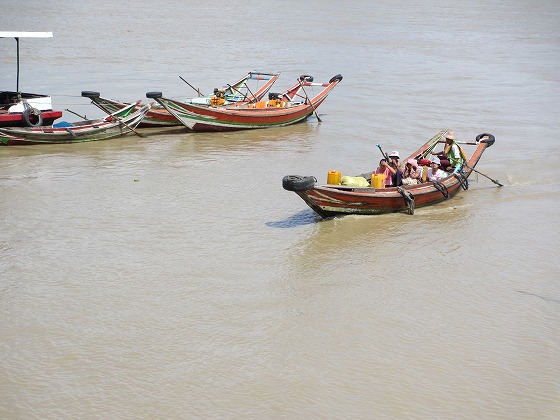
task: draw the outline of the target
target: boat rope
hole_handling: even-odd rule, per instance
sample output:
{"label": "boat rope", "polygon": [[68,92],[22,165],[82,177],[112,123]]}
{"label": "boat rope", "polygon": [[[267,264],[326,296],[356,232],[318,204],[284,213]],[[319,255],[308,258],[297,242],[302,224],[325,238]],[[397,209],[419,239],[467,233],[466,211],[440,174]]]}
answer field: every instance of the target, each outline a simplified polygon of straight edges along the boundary
{"label": "boat rope", "polygon": [[405,204],[406,205],[408,214],[412,215],[414,214],[415,204],[415,200],[413,195],[407,190],[401,187],[398,187],[397,190],[403,197]]}
{"label": "boat rope", "polygon": [[458,179],[460,183],[463,190],[468,190],[469,186],[468,179],[460,172],[455,172],[453,175]]}
{"label": "boat rope", "polygon": [[449,198],[449,194],[447,188],[444,184],[439,181],[433,181],[433,183],[434,187],[442,193],[445,198],[445,199]]}

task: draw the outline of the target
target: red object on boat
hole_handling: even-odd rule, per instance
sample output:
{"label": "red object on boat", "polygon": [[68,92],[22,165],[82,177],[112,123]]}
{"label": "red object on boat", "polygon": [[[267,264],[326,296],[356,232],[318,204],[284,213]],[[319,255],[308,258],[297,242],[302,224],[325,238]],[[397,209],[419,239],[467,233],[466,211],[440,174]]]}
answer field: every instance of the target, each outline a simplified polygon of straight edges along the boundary
{"label": "red object on boat", "polygon": [[62,111],[52,110],[50,96],[46,95],[6,91],[0,91],[0,127],[6,127],[45,126],[52,125],[54,121],[63,115]]}

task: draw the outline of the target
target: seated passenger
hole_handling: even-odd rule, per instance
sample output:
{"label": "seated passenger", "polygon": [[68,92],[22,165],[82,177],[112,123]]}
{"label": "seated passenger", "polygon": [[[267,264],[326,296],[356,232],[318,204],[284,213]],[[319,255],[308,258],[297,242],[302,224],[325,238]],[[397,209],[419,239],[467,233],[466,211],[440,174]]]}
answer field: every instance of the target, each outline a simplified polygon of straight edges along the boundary
{"label": "seated passenger", "polygon": [[435,155],[432,159],[431,164],[429,170],[428,168],[427,177],[428,181],[432,182],[436,181],[440,181],[445,178],[449,176],[450,175],[446,172],[440,169],[441,164],[440,163],[440,159],[436,156]]}
{"label": "seated passenger", "polygon": [[405,165],[402,176],[402,185],[413,185],[417,184],[421,182],[422,173],[422,169],[418,165],[417,161],[414,159],[408,159]]}
{"label": "seated passenger", "polygon": [[378,167],[374,172],[372,175],[375,174],[380,174],[385,175],[384,179],[383,180],[383,185],[384,187],[388,187],[392,186],[392,180],[391,176],[392,174],[390,170],[387,162],[386,159],[381,159]]}
{"label": "seated passenger", "polygon": [[392,151],[388,158],[392,161],[388,163],[386,159],[381,159],[378,168],[373,172],[369,172],[358,175],[365,178],[369,181],[371,181],[371,177],[375,174],[381,174],[385,175],[384,182],[384,187],[394,187],[402,185],[402,171],[398,164],[399,156],[398,151]]}

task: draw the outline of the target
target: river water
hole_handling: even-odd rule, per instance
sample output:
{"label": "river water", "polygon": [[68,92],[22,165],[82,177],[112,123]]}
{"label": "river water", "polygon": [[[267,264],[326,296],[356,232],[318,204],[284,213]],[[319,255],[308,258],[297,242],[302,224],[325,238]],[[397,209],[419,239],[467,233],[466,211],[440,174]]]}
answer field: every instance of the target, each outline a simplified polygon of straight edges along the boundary
{"label": "river water", "polygon": [[[0,418],[206,418],[255,419],[272,418],[557,419],[560,415],[560,341],[559,186],[555,182],[559,162],[560,56],[560,2],[548,0],[524,1],[330,1],[233,2],[135,1],[50,2],[3,0],[0,15],[1,30],[54,31],[54,38],[21,40],[21,89],[51,94],[55,107],[98,118],[100,111],[79,95],[82,89],[123,100],[145,99],[145,92],[159,90],[169,97],[192,97],[194,92],[178,75],[206,93],[253,70],[283,72],[274,89],[283,90],[304,73],[324,82],[340,72],[344,78],[319,110],[320,118],[286,128],[220,134],[188,133],[181,130],[144,130],[145,138],[133,136],[85,144],[0,148]],[[415,215],[348,216],[321,221],[296,194],[281,189],[284,174],[314,175],[324,183],[329,169],[352,175],[374,169],[380,157],[376,144],[406,156],[444,127],[454,130],[460,140],[471,141],[480,133],[494,133],[497,142],[485,152],[476,169],[505,185],[501,188],[483,176],[472,176],[469,190],[439,205],[415,210]],[[0,39],[0,86],[15,90],[15,41]],[[79,119],[66,110],[63,120]]]}

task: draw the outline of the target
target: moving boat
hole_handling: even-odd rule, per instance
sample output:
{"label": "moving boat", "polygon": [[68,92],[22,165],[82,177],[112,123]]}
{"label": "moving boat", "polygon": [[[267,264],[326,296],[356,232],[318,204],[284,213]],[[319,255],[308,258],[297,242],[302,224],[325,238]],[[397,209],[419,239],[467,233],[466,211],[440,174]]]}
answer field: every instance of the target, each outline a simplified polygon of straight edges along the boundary
{"label": "moving boat", "polygon": [[[246,102],[255,102],[261,100],[271,88],[280,75],[280,73],[267,73],[254,71],[248,73],[242,78],[233,84],[229,84],[223,89],[214,88],[214,95],[204,95],[197,89],[193,87],[200,96],[185,100],[185,102],[206,106],[216,105],[239,104]],[[140,123],[140,127],[149,127],[178,126],[183,124],[176,117],[171,114],[162,106],[157,105],[151,108],[148,112],[144,120]],[[90,98],[93,104],[108,113],[114,112],[128,105],[120,101],[101,97],[98,92],[82,91],[82,96]],[[258,84],[263,81],[266,83],[259,87]],[[192,87],[193,86],[181,77],[181,79]]]}
{"label": "moving boat", "polygon": [[62,111],[57,111],[52,109],[52,105],[51,96],[43,94],[20,92],[19,87],[20,62],[19,55],[19,42],[20,38],[44,38],[53,37],[52,32],[5,32],[0,32],[0,38],[15,38],[16,42],[17,56],[17,73],[16,91],[0,91],[0,127],[22,127],[27,126],[32,127],[46,125],[51,125],[54,121],[62,116]]}
{"label": "moving boat", "polygon": [[152,105],[150,104],[143,105],[137,108],[138,103],[133,103],[104,118],[92,120],[86,120],[73,123],[67,123],[63,122],[48,127],[44,126],[38,127],[18,127],[0,128],[0,145],[17,145],[50,144],[81,143],[89,141],[102,140],[122,136],[132,131],[136,132],[135,129],[142,120]]}
{"label": "moving boat", "polygon": [[[337,215],[356,214],[371,215],[394,212],[406,212],[413,215],[415,208],[432,205],[449,199],[458,193],[461,189],[467,190],[469,185],[468,178],[473,171],[479,173],[475,168],[483,153],[486,149],[494,144],[495,138],[492,134],[484,133],[477,136],[474,142],[461,142],[460,145],[475,146],[475,150],[457,173],[450,174],[440,181],[384,188],[376,188],[369,186],[362,186],[358,187],[335,184],[317,185],[316,177],[310,176],[289,175],[284,177],[282,183],[284,189],[295,192],[304,200],[307,205],[323,218],[329,218]],[[428,163],[435,154],[434,150],[438,144],[445,144],[445,135],[450,130],[443,130],[405,159],[415,159],[419,162]],[[497,181],[491,180],[499,185]]]}
{"label": "moving boat", "polygon": [[[312,76],[304,75],[299,77],[297,83],[282,93],[269,93],[269,100],[253,102],[253,101],[217,106],[183,102],[164,97],[161,92],[147,92],[146,97],[154,99],[174,116],[188,129],[195,132],[228,131],[264,128],[289,125],[306,120],[311,114],[315,113],[320,121],[316,111],[336,85],[343,79],[340,74],[330,79],[329,83],[315,83]],[[310,99],[307,95],[306,89],[319,88],[319,92]]]}

